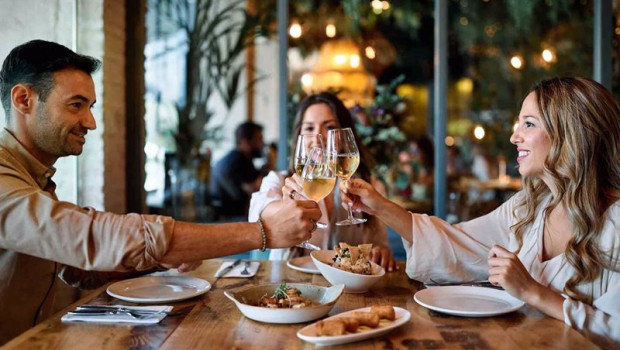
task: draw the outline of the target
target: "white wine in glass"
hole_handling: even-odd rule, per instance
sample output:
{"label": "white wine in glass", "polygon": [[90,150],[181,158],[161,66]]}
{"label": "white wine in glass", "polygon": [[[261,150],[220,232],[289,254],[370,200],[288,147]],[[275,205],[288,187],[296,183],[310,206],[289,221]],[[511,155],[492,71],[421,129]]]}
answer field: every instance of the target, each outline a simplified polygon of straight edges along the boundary
{"label": "white wine in glass", "polygon": [[[351,128],[345,128],[343,129],[333,129],[328,131],[327,146],[327,152],[330,154],[335,154],[336,160],[336,175],[346,183],[358,168],[360,161],[360,157],[353,132]],[[355,218],[352,213],[351,206],[348,206],[348,215],[347,219],[335,223],[340,226],[347,225],[351,225],[364,223],[368,220],[364,218]]]}
{"label": "white wine in glass", "polygon": [[323,142],[321,134],[300,134],[297,138],[294,159],[294,169],[297,175],[301,176],[307,157],[308,152],[311,147],[318,147],[323,148]]}
{"label": "white wine in glass", "polygon": [[[335,188],[336,178],[334,170],[335,166],[334,157],[328,155],[324,149],[319,147],[312,147],[308,154],[306,162],[301,175],[303,188],[305,193],[308,198],[317,202],[324,199]],[[320,248],[306,241],[297,246],[310,249],[320,249]]]}

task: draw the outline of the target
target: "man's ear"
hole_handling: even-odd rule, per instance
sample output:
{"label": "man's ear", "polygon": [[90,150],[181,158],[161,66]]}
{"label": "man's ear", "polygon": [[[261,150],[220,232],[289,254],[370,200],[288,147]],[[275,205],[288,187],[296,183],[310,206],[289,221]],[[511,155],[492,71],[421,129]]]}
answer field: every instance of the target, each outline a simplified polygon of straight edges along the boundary
{"label": "man's ear", "polygon": [[23,84],[16,84],[11,90],[11,102],[12,108],[18,113],[24,115],[31,113],[34,106],[34,102],[37,97],[33,90],[30,86]]}

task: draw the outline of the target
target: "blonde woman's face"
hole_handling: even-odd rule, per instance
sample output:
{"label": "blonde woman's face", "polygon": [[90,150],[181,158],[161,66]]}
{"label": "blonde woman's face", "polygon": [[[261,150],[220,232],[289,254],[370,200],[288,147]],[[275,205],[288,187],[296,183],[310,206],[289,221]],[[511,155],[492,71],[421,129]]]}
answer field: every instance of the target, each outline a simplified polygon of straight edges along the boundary
{"label": "blonde woman's face", "polygon": [[535,93],[532,92],[527,96],[522,105],[518,121],[518,127],[511,136],[510,141],[517,146],[518,155],[517,160],[519,164],[519,173],[523,176],[531,176],[541,178],[543,175],[544,163],[550,150],[551,142],[548,133],[543,127],[540,112],[537,105]]}
{"label": "blonde woman's face", "polygon": [[303,116],[300,134],[321,134],[324,142],[327,140],[327,132],[331,129],[339,128],[339,124],[337,118],[333,114],[329,106],[323,103],[316,103],[307,108]]}

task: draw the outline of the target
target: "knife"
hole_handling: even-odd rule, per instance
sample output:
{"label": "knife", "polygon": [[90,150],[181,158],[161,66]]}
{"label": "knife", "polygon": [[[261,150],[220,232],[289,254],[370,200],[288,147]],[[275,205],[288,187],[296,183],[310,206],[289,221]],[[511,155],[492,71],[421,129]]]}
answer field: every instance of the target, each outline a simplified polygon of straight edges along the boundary
{"label": "knife", "polygon": [[94,313],[101,312],[122,311],[126,311],[145,314],[161,314],[163,313],[168,314],[172,313],[167,310],[157,310],[142,308],[136,308],[129,306],[102,305],[92,305],[86,304],[77,307],[73,312],[78,313]]}
{"label": "knife", "polygon": [[241,263],[242,259],[237,259],[230,265],[226,267],[220,271],[215,275],[216,279],[218,279],[223,276],[227,274],[229,272],[235,267]]}

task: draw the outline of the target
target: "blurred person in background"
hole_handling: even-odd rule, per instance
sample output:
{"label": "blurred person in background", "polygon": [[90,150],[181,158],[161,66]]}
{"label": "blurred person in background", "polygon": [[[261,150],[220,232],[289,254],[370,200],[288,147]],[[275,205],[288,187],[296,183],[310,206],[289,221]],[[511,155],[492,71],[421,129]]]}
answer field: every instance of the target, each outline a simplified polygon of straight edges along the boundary
{"label": "blurred person in background", "polygon": [[245,122],[236,127],[235,134],[236,147],[216,163],[212,170],[210,188],[213,206],[219,219],[238,221],[243,221],[247,218],[250,195],[259,189],[262,178],[260,171],[254,167],[253,159],[262,157],[264,147],[262,126],[252,122]]}

